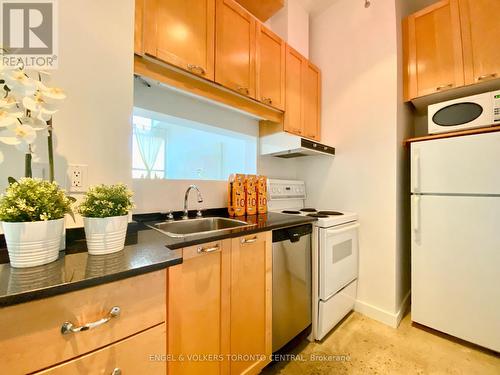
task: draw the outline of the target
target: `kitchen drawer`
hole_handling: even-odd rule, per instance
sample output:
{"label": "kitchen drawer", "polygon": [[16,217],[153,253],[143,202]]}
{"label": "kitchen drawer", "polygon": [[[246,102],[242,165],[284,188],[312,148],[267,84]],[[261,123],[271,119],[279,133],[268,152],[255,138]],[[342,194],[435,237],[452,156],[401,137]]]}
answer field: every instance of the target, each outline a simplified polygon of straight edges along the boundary
{"label": "kitchen drawer", "polygon": [[[0,309],[0,362],[3,373],[13,374],[33,372],[60,363],[102,347],[164,322],[166,313],[166,270],[155,272],[60,295]],[[64,322],[70,322],[76,327],[99,320],[107,316],[114,305],[120,308],[120,314],[100,326],[79,332],[62,334],[61,329]]]}
{"label": "kitchen drawer", "polygon": [[37,373],[35,374],[54,375],[91,375],[112,374],[116,375],[123,374],[143,374],[154,375],[159,374],[166,375],[166,363],[165,359],[166,347],[166,324],[162,324],[114,344],[65,363]]}

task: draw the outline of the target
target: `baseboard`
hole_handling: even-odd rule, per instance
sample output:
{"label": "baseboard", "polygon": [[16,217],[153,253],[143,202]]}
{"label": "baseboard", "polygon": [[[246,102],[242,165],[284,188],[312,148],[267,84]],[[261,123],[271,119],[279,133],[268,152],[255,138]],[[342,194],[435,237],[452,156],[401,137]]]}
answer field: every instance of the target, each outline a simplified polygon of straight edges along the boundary
{"label": "baseboard", "polygon": [[397,312],[393,313],[379,308],[375,306],[365,302],[358,300],[355,303],[354,310],[368,317],[376,320],[381,322],[394,328],[398,327],[408,308],[410,303],[410,291],[408,291],[401,304]]}

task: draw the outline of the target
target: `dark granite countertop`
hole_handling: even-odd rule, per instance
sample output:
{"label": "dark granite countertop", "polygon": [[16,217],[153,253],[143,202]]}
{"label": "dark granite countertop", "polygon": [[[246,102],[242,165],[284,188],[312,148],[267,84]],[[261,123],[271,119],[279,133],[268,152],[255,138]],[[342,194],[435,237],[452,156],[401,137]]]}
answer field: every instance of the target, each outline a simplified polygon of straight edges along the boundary
{"label": "dark granite countertop", "polygon": [[[133,218],[139,222],[138,231],[133,233],[133,241],[128,241],[123,251],[112,254],[93,256],[86,251],[85,241],[81,239],[72,239],[65,252],[61,252],[58,260],[49,264],[35,267],[18,269],[11,267],[9,263],[0,264],[0,307],[12,305],[52,296],[126,278],[153,271],[158,270],[182,263],[182,253],[180,249],[184,247],[276,229],[314,222],[314,218],[273,213],[251,216],[240,219],[256,225],[249,227],[236,229],[229,231],[182,238],[171,238],[160,232],[149,228],[144,224],[164,220],[164,215],[160,214],[137,215]],[[227,216],[223,210],[209,210],[205,216]]]}

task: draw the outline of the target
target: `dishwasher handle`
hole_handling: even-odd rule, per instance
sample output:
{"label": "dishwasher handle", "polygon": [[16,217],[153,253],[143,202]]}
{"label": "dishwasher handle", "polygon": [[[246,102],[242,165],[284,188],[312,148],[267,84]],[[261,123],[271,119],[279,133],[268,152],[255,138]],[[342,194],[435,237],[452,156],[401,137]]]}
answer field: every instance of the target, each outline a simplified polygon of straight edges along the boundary
{"label": "dishwasher handle", "polygon": [[311,235],[312,231],[312,224],[307,224],[303,225],[275,230],[272,233],[273,243],[285,241],[289,241],[293,243],[300,241],[301,238],[308,235]]}

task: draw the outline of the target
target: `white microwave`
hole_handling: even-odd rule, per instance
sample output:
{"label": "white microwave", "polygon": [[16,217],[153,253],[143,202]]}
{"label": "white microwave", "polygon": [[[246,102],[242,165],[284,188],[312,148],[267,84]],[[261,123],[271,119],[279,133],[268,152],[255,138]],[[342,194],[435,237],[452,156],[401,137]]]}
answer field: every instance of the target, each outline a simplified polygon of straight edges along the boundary
{"label": "white microwave", "polygon": [[497,124],[500,125],[500,91],[495,91],[443,102],[428,106],[428,133],[431,134],[451,132],[467,129],[493,126]]}

